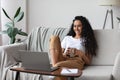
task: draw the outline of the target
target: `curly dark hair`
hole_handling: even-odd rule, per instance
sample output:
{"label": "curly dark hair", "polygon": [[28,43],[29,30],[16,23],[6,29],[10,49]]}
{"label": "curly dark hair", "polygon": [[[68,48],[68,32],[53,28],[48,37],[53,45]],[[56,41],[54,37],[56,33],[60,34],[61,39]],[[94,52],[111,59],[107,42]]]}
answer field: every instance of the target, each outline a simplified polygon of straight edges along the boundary
{"label": "curly dark hair", "polygon": [[76,34],[75,33],[73,29],[74,23],[75,20],[80,20],[82,24],[82,27],[81,38],[83,38],[83,41],[82,42],[85,47],[85,53],[88,54],[93,55],[91,56],[96,56],[96,51],[98,46],[97,45],[97,44],[94,34],[93,30],[87,18],[86,18],[82,16],[76,16],[74,20],[73,21],[73,22],[69,31],[67,35],[75,37]]}

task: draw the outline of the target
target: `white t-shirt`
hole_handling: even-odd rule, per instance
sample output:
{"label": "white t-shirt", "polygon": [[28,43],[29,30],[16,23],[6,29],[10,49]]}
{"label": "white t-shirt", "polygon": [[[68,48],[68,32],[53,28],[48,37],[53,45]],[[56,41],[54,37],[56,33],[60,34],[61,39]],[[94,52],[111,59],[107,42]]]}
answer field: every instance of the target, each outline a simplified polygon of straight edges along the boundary
{"label": "white t-shirt", "polygon": [[76,39],[71,36],[67,36],[62,40],[61,45],[63,49],[64,47],[65,51],[64,54],[68,48],[75,48],[79,50],[83,50],[81,51],[85,52],[85,48],[82,44],[82,38]]}

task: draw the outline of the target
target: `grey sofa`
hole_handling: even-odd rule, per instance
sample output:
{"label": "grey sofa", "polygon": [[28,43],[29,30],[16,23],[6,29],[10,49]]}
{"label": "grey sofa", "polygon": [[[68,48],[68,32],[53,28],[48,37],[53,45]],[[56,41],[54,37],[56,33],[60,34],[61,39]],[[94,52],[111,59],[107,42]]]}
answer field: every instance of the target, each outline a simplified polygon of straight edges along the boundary
{"label": "grey sofa", "polygon": [[[120,30],[94,30],[95,36],[97,40],[98,46],[97,56],[93,58],[92,63],[90,66],[86,66],[83,72],[82,76],[79,77],[74,80],[120,80]],[[63,28],[43,27],[37,27],[32,31],[28,37],[27,41],[26,41],[22,43],[17,43],[10,45],[0,46],[0,58],[1,62],[0,71],[0,80],[14,80],[16,75],[16,72],[14,71],[10,71],[10,68],[13,67],[19,67],[21,66],[20,61],[18,50],[23,50],[40,51],[45,51],[49,52],[49,39],[51,35],[59,35],[61,40],[62,40],[68,31],[68,28]],[[21,72],[20,75],[20,80],[38,80],[42,79],[42,77],[40,77],[40,75],[24,73]],[[43,75],[43,78],[45,80],[49,80],[49,77]]]}

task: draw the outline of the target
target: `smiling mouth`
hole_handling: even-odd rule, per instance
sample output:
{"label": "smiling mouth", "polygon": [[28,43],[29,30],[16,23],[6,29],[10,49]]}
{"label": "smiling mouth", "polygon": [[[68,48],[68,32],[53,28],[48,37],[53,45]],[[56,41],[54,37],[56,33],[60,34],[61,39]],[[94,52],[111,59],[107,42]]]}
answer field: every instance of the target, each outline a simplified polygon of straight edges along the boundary
{"label": "smiling mouth", "polygon": [[81,31],[77,31],[75,32],[79,32]]}

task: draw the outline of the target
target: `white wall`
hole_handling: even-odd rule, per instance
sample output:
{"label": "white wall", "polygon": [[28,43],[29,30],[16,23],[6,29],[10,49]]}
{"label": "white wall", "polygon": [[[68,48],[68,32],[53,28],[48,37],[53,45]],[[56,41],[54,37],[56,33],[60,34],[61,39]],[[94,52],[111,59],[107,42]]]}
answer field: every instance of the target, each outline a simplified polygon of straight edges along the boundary
{"label": "white wall", "polygon": [[[48,27],[68,27],[70,26],[72,21],[75,16],[79,15],[86,16],[89,20],[94,29],[102,29],[106,12],[106,9],[109,7],[100,6],[98,5],[97,0],[1,0],[1,6],[8,12],[10,16],[13,16],[16,10],[20,5],[25,13],[25,15],[22,21],[17,24],[17,25],[25,31],[29,32],[35,27],[41,26]],[[112,7],[114,12],[114,23],[115,29],[118,29],[118,22],[116,18],[118,15],[120,18],[120,7]],[[8,20],[4,14],[3,15],[3,11],[1,15],[2,25],[2,30],[6,29],[4,25]],[[9,40],[8,36],[4,35],[3,38],[3,44],[8,44],[8,40]],[[111,25],[110,18],[108,18],[106,26],[107,29],[111,29]],[[27,23],[26,20],[26,13],[27,15]],[[110,17],[110,16],[111,15],[107,16]],[[27,10],[26,8],[27,5]]]}
{"label": "white wall", "polygon": [[[14,17],[15,13],[19,6],[20,7],[21,5],[21,10],[24,11],[25,14],[23,19],[15,25],[17,26],[15,27],[19,27],[17,28],[24,30],[22,31],[26,31],[26,0],[1,0],[1,7],[4,8],[10,17]],[[7,22],[9,22],[9,20],[4,14],[2,10],[1,11],[1,20],[2,30],[5,30],[6,29],[5,24]],[[6,35],[2,35],[2,45],[5,45],[9,43],[9,37]]]}
{"label": "white wall", "polygon": [[[107,7],[101,6],[98,5],[97,0],[28,0],[27,5],[28,12],[27,16],[28,24],[28,29],[29,33],[32,29],[33,28],[38,26],[51,27],[69,27],[74,17],[78,15],[86,16],[89,20],[94,29],[102,29],[103,25],[106,12]],[[116,29],[118,27],[118,23],[116,22],[118,22],[116,18],[116,16],[120,16],[120,7],[113,7],[114,13],[114,24]],[[110,21],[110,17],[107,21],[106,28],[108,29],[109,27],[109,29],[111,28]]]}

